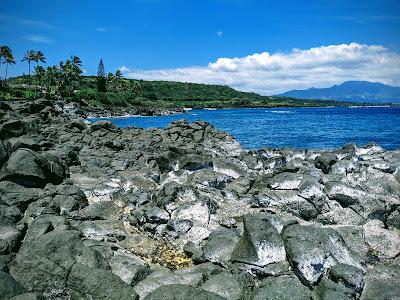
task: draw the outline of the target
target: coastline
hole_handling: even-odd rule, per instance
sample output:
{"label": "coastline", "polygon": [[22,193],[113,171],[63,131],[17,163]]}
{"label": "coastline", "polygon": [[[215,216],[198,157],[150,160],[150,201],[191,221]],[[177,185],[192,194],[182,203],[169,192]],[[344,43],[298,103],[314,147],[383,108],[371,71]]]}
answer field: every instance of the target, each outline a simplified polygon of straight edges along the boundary
{"label": "coastline", "polygon": [[[115,299],[161,299],[166,296],[173,298],[175,285],[182,292],[217,297],[206,289],[211,282],[217,292],[234,286],[238,295],[264,295],[262,284],[268,279],[279,296],[282,292],[299,293],[310,299],[314,293],[330,293],[334,286],[338,299],[350,294],[357,298],[371,299],[377,289],[386,291],[389,286],[400,286],[397,274],[400,251],[399,223],[400,191],[400,159],[398,151],[388,151],[377,145],[356,146],[348,145],[334,150],[262,149],[252,151],[244,150],[233,137],[205,122],[174,121],[164,129],[119,128],[104,119],[87,125],[83,117],[89,113],[72,105],[44,100],[37,100],[13,106],[0,102],[0,185],[2,205],[7,208],[0,210],[4,235],[0,249],[4,272],[0,274],[15,286],[21,285],[20,293],[27,291],[51,298],[89,295],[94,299],[106,299],[112,293]],[[396,289],[387,292],[394,297],[398,295]],[[48,272],[48,266],[54,267],[54,272]],[[336,280],[332,273],[346,281]]]}

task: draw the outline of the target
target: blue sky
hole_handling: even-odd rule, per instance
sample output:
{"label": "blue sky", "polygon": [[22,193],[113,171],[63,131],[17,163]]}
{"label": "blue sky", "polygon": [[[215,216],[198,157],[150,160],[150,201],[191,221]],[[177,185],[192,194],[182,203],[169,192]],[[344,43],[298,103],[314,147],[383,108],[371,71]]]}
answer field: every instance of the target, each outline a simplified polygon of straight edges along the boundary
{"label": "blue sky", "polygon": [[[293,48],[304,50],[332,45],[355,43],[359,45],[378,45],[385,48],[384,54],[392,59],[397,65],[400,48],[400,2],[396,0],[352,0],[327,1],[323,0],[294,1],[216,0],[153,0],[105,1],[3,0],[0,10],[0,43],[11,46],[18,61],[27,49],[43,50],[49,64],[54,64],[74,53],[81,57],[87,74],[95,74],[100,57],[104,60],[106,71],[114,71],[122,66],[127,77],[142,77],[148,79],[168,79],[169,73],[172,80],[196,81],[228,84],[240,89],[268,93],[277,92],[277,88],[263,89],[263,77],[267,86],[269,76],[252,73],[260,77],[257,84],[251,84],[240,78],[253,76],[246,70],[227,79],[225,74],[216,76],[215,69],[207,73],[211,63],[215,63],[221,58],[245,58],[258,53],[267,52],[272,55],[277,53],[290,54]],[[399,84],[398,73],[389,71],[384,74],[367,75],[365,79],[373,79],[392,84]],[[321,82],[308,79],[286,87],[319,86],[332,82],[328,80]],[[27,66],[19,63],[10,69],[11,75],[18,75],[27,70]],[[191,74],[179,77],[182,72]],[[195,72],[197,66],[201,74]],[[334,79],[339,81],[348,77]]]}

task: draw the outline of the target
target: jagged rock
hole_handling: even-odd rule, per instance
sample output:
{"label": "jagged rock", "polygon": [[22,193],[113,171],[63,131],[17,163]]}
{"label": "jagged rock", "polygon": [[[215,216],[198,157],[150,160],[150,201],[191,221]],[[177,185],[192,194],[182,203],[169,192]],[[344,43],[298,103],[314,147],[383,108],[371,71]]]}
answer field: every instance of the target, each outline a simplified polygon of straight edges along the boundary
{"label": "jagged rock", "polygon": [[326,278],[322,278],[322,279],[319,283],[314,292],[314,299],[319,300],[329,300],[340,299],[347,300],[345,299],[351,300],[355,298],[355,292],[351,289],[344,286],[336,283]]}
{"label": "jagged rock", "polygon": [[241,284],[233,274],[224,272],[214,275],[204,283],[201,287],[202,289],[218,295],[226,299],[235,300],[242,299],[243,289]]}
{"label": "jagged rock", "polygon": [[383,262],[370,266],[367,270],[367,272],[364,278],[365,284],[360,300],[378,299],[382,299],[395,300],[399,298],[400,292],[400,282],[398,274],[400,274],[400,265],[398,261],[396,262]]}
{"label": "jagged rock", "polygon": [[253,300],[262,300],[266,299],[271,300],[307,300],[311,298],[311,292],[306,286],[302,285],[300,281],[293,275],[289,276],[285,274],[284,276],[274,277],[270,277],[262,281],[261,286],[256,289],[253,293]]}
{"label": "jagged rock", "polygon": [[13,119],[5,122],[0,125],[0,138],[5,139],[16,137],[20,136],[26,133],[26,129],[25,125],[22,121]]}
{"label": "jagged rock", "polygon": [[45,300],[45,299],[42,295],[35,293],[26,293],[22,294],[13,297],[9,300]]}
{"label": "jagged rock", "polygon": [[313,179],[308,176],[303,174],[287,173],[283,172],[285,173],[280,173],[271,178],[268,183],[271,188],[271,189],[278,190],[298,190],[301,184],[307,180],[311,180]]}
{"label": "jagged rock", "polygon": [[20,251],[17,255],[13,264],[10,269],[10,274],[29,291],[36,291],[41,293],[46,297],[55,297],[68,294],[68,288],[65,281],[72,267],[76,262],[76,257],[81,253],[83,246],[79,238],[78,232],[65,230],[55,230],[45,233],[52,228],[43,228],[43,233],[24,241]]}
{"label": "jagged rock", "polygon": [[72,289],[74,297],[89,297],[93,299],[131,299],[133,300],[138,299],[138,296],[130,285],[125,283],[117,276],[107,271],[88,267],[77,263],[72,268],[68,277],[67,286]]}
{"label": "jagged rock", "polygon": [[22,294],[26,292],[25,288],[19,283],[9,274],[2,271],[0,271],[0,299],[2,300],[6,300],[11,298],[17,295]]}
{"label": "jagged rock", "polygon": [[385,229],[382,221],[376,220],[371,220],[363,226],[364,228],[365,241],[377,254],[381,258],[394,258],[400,254],[400,239],[399,235],[389,230]]}
{"label": "jagged rock", "polygon": [[15,227],[15,225],[11,224],[2,224],[3,220],[1,221],[0,222],[0,254],[7,254],[16,250],[18,249],[19,243],[22,239],[22,232]]}
{"label": "jagged rock", "polygon": [[60,184],[66,176],[66,171],[56,158],[49,155],[43,156],[29,149],[21,148],[12,154],[7,162],[3,167],[0,173],[0,181],[12,181],[26,187],[44,187],[46,183]]}
{"label": "jagged rock", "polygon": [[318,216],[318,212],[315,206],[304,198],[298,195],[298,191],[286,190],[264,190],[259,194],[257,196],[259,202],[265,206],[278,209],[283,211],[287,211],[306,220],[312,219]]}
{"label": "jagged rock", "polygon": [[158,207],[151,207],[145,209],[144,214],[147,222],[152,223],[160,224],[161,223],[167,223],[170,218],[169,214],[164,210]]}
{"label": "jagged rock", "polygon": [[361,293],[364,284],[363,277],[363,271],[360,269],[353,266],[339,263],[333,266],[329,271],[329,278],[333,281],[344,286],[353,290],[357,293]]}
{"label": "jagged rock", "polygon": [[335,164],[337,162],[337,158],[335,154],[329,153],[323,153],[315,159],[315,166],[320,169],[326,174],[327,174],[330,172],[331,168],[331,166]]}
{"label": "jagged rock", "polygon": [[286,260],[286,254],[284,245],[278,231],[269,219],[268,215],[260,215],[245,215],[243,218],[244,226],[244,230],[243,234],[235,248],[231,256],[230,260],[263,267],[269,264]]}
{"label": "jagged rock", "polygon": [[222,229],[218,230],[212,232],[206,241],[203,247],[204,257],[208,260],[214,263],[218,263],[222,265],[226,266],[230,260],[232,253],[235,248],[238,241],[239,241],[239,236],[234,230]]}
{"label": "jagged rock", "polygon": [[5,146],[2,140],[0,140],[0,168],[2,167],[4,163],[8,158],[8,154]]}
{"label": "jagged rock", "polygon": [[198,300],[222,300],[227,299],[212,293],[195,287],[179,284],[172,284],[170,285],[165,285],[160,287],[146,296],[143,300],[185,300],[189,299]]}
{"label": "jagged rock", "polygon": [[334,230],[330,228],[317,227],[313,226],[302,226],[294,223],[283,230],[283,237],[288,259],[299,275],[303,283],[310,285],[315,284],[323,274],[337,263],[342,263],[354,266],[363,269],[357,258],[346,245],[342,237]]}
{"label": "jagged rock", "polygon": [[40,146],[39,142],[32,138],[27,136],[23,136],[16,138],[12,138],[7,141],[7,147],[9,150],[9,152],[14,152],[18,149],[21,148],[25,148],[30,149],[36,151],[40,150]]}
{"label": "jagged rock", "polygon": [[328,182],[325,186],[325,190],[328,197],[333,200],[339,202],[341,206],[345,208],[350,207],[354,211],[364,218],[371,218],[384,219],[386,212],[385,203],[380,197],[352,187],[348,185],[343,183],[333,182]]}
{"label": "jagged rock", "polygon": [[[169,286],[175,284],[184,285],[188,285],[197,286],[203,280],[203,276],[200,272],[192,273],[183,273],[173,272],[168,269],[164,269],[162,270],[156,271],[147,276],[146,278],[136,284],[134,288],[140,299],[160,299],[158,298],[151,298],[155,295],[150,293],[154,291],[163,286]],[[165,294],[166,297],[169,294]]]}
{"label": "jagged rock", "polygon": [[110,266],[113,273],[121,278],[124,282],[128,284],[135,285],[139,281],[143,280],[150,272],[148,268],[147,263],[141,259],[132,255],[128,255],[118,254],[116,251],[115,255],[110,258],[109,261]]}
{"label": "jagged rock", "polygon": [[113,125],[111,121],[105,120],[100,120],[93,123],[92,123],[90,127],[92,131],[96,131],[101,129],[110,130],[114,130],[116,129],[115,125]]}

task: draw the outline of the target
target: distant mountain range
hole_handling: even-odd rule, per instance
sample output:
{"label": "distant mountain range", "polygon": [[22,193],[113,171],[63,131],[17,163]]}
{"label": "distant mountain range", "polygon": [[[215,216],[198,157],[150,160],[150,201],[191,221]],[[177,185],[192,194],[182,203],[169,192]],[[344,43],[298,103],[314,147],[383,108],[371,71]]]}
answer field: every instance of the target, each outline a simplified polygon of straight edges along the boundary
{"label": "distant mountain range", "polygon": [[400,87],[395,87],[376,82],[360,81],[345,81],[347,82],[327,88],[312,88],[305,90],[294,90],[283,93],[279,96],[285,96],[304,99],[336,100],[354,102],[360,102],[377,103],[381,104],[386,103],[400,103]]}

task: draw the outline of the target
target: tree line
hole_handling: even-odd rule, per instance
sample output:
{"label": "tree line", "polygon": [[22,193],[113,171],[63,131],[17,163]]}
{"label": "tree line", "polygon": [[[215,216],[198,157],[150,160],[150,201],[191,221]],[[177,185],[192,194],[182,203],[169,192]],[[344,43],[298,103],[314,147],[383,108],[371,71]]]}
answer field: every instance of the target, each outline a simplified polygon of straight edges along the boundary
{"label": "tree line", "polygon": [[[28,79],[26,82],[26,76],[22,76],[22,83],[29,84],[28,87],[33,87],[35,92],[49,96],[70,97],[79,89],[82,78],[82,61],[78,56],[72,55],[64,61],[60,61],[59,64],[45,67],[40,64],[46,64],[46,57],[42,51],[28,50],[20,61],[28,63]],[[118,69],[115,73],[109,73],[106,77],[102,58],[99,64],[97,79],[97,91],[104,93],[108,89],[112,91],[120,91],[123,84],[121,84],[122,74]],[[17,63],[9,46],[0,46],[0,67],[5,64],[5,73],[3,79],[0,74],[3,87],[7,82],[8,67]],[[32,63],[34,68],[32,73]]]}

